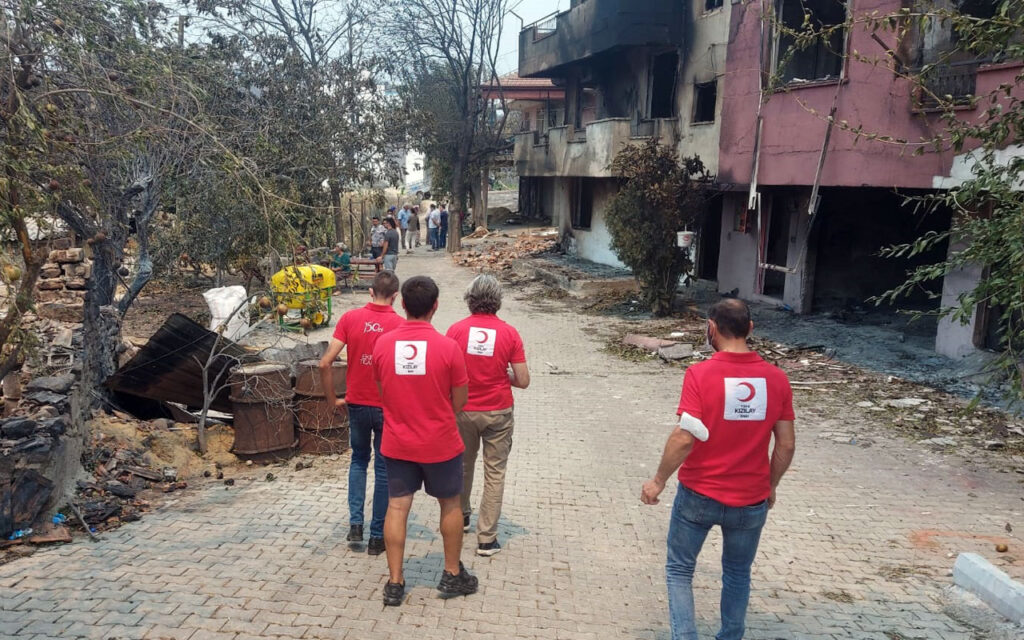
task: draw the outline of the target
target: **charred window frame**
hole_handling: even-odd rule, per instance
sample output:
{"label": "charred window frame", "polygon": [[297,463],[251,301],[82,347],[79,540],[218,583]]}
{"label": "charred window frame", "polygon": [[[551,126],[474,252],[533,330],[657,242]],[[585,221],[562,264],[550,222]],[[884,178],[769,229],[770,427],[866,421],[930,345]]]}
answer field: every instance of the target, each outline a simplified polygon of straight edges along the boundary
{"label": "charred window frame", "polygon": [[671,51],[650,57],[649,70],[649,89],[648,112],[650,118],[671,118],[676,116],[676,91],[679,61],[678,51]]}
{"label": "charred window frame", "polygon": [[[776,0],[775,11],[777,24],[774,32],[771,68],[783,84],[817,81],[841,80],[845,53],[847,6],[846,0]],[[801,32],[811,29],[816,35],[810,43],[798,48],[793,32]]]}
{"label": "charred window frame", "polygon": [[571,199],[571,224],[573,229],[589,230],[592,224],[593,204],[593,195],[595,179],[587,178],[573,178],[570,195]]}
{"label": "charred window frame", "polygon": [[715,120],[717,103],[717,80],[705,83],[698,83],[694,85],[693,109],[692,124],[702,124],[713,123]]}
{"label": "charred window frame", "polygon": [[705,0],[704,9],[704,13],[709,13],[721,8],[722,8],[723,4],[723,0]]}

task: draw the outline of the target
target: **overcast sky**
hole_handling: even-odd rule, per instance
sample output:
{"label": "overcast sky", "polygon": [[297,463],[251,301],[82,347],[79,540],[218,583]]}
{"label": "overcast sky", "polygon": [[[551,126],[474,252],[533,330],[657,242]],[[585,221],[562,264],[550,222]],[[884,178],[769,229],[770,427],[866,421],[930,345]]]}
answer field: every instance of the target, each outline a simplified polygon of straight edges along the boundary
{"label": "overcast sky", "polygon": [[[513,15],[509,15],[503,28],[501,53],[498,62],[498,72],[502,74],[517,70],[518,64],[518,37],[520,29],[520,20]],[[556,11],[562,11],[569,7],[570,0],[510,0],[509,7],[523,19],[525,25],[531,24],[537,20]]]}

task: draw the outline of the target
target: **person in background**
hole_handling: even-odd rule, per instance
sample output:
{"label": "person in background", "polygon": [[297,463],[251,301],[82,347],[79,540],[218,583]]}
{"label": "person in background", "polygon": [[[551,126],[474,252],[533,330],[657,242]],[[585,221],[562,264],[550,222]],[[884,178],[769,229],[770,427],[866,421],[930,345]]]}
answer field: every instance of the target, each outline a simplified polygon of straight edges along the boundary
{"label": "person in background", "polygon": [[401,245],[403,249],[407,249],[411,248],[411,240],[409,237],[409,226],[411,215],[411,207],[407,202],[398,213],[397,217],[399,224],[399,228],[401,235]]}
{"label": "person in background", "polygon": [[[327,404],[339,412],[348,411],[352,456],[348,474],[349,542],[362,542],[364,535],[364,506],[368,465],[372,452],[374,459],[374,486],[368,555],[380,555],[384,550],[384,523],[388,505],[386,465],[381,454],[381,442],[383,431],[383,414],[379,391],[373,376],[372,361],[373,350],[379,337],[399,326],[405,321],[392,309],[399,291],[399,280],[392,271],[377,272],[369,291],[371,301],[362,308],[350,310],[339,319],[331,341],[318,366]],[[347,348],[346,397],[338,399],[335,395],[333,364],[342,350]]]}
{"label": "person in background", "polygon": [[[642,486],[641,502],[655,505],[669,478],[678,470],[678,486],[668,531],[666,572],[672,640],[697,640],[692,582],[698,556],[710,529],[717,524],[722,530],[722,561],[721,625],[716,640],[743,640],[750,592],[751,569],[768,512],[776,502],[776,489],[790,465],[796,448],[792,391],[786,374],[749,349],[747,339],[753,329],[748,306],[740,299],[725,299],[713,305],[708,314],[707,337],[715,352],[711,359],[692,365],[685,373],[678,412],[680,420],[670,435],[654,477]],[[774,435],[774,447],[768,452]]]}
{"label": "person in background", "polygon": [[467,398],[468,377],[462,352],[455,342],[437,332],[430,323],[438,307],[438,287],[431,278],[416,275],[402,286],[402,303],[407,315],[407,323],[378,339],[373,356],[374,372],[380,389],[385,418],[382,452],[387,462],[389,505],[384,527],[389,576],[383,590],[383,601],[386,606],[399,606],[405,598],[404,555],[408,518],[415,493],[423,486],[427,494],[437,499],[440,507],[440,526],[444,552],[444,569],[437,588],[444,596],[467,595],[477,592],[478,580],[466,570],[460,560],[463,536],[460,502],[463,477],[462,454],[464,446],[456,425],[456,413],[462,410]]}
{"label": "person in background", "polygon": [[382,255],[381,259],[384,270],[395,271],[399,255],[399,251],[400,239],[397,227],[398,224],[395,218],[388,218],[384,221],[387,229],[382,250]]}
{"label": "person in background", "polygon": [[449,226],[449,214],[446,203],[441,205],[439,215],[439,247],[442,248],[446,247],[447,243],[447,238]]}
{"label": "person in background", "polygon": [[330,268],[338,273],[347,274],[351,272],[351,255],[347,247],[344,243],[337,243],[334,248],[331,259]]}
{"label": "person in background", "polygon": [[430,246],[429,252],[438,250],[438,241],[440,216],[436,204],[430,204],[430,208],[427,214],[427,239]]}
{"label": "person in background", "polygon": [[386,227],[381,222],[379,216],[373,216],[371,220],[370,237],[371,258],[376,259],[381,257],[384,240],[384,236],[386,232]]}
{"label": "person in background", "polygon": [[457,343],[464,354],[469,378],[468,402],[457,415],[459,431],[466,449],[463,455],[463,490],[461,498],[464,531],[468,531],[472,509],[470,500],[477,454],[482,444],[483,456],[484,486],[477,519],[477,556],[493,556],[502,550],[497,537],[497,528],[502,506],[506,468],[512,445],[514,424],[512,387],[525,389],[531,384],[523,343],[516,329],[496,316],[502,302],[502,288],[497,279],[490,275],[479,275],[470,283],[464,297],[471,315],[450,327],[446,335]]}
{"label": "person in background", "polygon": [[420,221],[419,217],[420,211],[420,206],[413,206],[409,220],[409,240],[407,253],[411,254],[414,247],[418,247],[421,246],[420,234]]}

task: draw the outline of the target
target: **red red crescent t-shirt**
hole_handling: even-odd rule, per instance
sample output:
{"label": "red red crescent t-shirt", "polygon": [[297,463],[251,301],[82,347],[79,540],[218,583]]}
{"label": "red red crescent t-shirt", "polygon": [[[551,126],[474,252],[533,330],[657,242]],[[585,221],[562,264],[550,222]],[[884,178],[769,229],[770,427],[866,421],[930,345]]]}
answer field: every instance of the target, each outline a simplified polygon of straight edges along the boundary
{"label": "red red crescent t-shirt", "polygon": [[379,338],[373,352],[373,368],[376,379],[381,385],[383,396],[384,428],[381,451],[386,457],[422,463],[434,463],[450,460],[464,451],[464,445],[458,430],[451,400],[451,389],[469,384],[462,352],[454,341],[440,334],[428,322],[410,321]]}
{"label": "red red crescent t-shirt", "polygon": [[685,374],[678,414],[686,413],[701,420],[710,432],[707,442],[695,441],[691,452],[678,472],[679,481],[691,490],[712,498],[728,506],[749,506],[770,497],[770,462],[768,448],[774,425],[781,420],[793,420],[792,392],[787,376],[778,368],[766,362],[755,352],[740,353],[717,352],[711,359],[689,367]]}
{"label": "red red crescent t-shirt", "polygon": [[449,327],[446,336],[456,341],[464,354],[469,378],[468,400],[464,411],[492,411],[506,409],[513,406],[514,401],[507,370],[510,363],[524,363],[526,359],[522,340],[514,328],[494,315],[475,314]]}
{"label": "red red crescent t-shirt", "polygon": [[346,393],[346,401],[351,404],[381,407],[380,396],[372,370],[372,357],[374,346],[381,335],[396,328],[406,322],[388,305],[376,304],[372,302],[361,308],[348,311],[339,319],[332,337],[346,344],[347,354]]}

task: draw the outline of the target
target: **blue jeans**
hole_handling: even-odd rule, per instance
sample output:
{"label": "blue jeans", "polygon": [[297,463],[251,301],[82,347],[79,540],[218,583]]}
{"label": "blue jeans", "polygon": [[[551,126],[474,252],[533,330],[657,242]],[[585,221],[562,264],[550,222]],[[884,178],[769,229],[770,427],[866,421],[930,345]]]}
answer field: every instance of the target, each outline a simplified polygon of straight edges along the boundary
{"label": "blue jeans", "polygon": [[447,243],[448,227],[446,226],[441,226],[439,232],[439,238],[438,243],[441,248],[445,248]]}
{"label": "blue jeans", "polygon": [[368,465],[372,451],[374,459],[374,488],[372,506],[372,519],[370,527],[370,537],[382,539],[385,515],[388,507],[388,498],[387,477],[384,457],[380,453],[383,424],[383,413],[381,408],[355,404],[349,404],[350,441],[352,452],[348,481],[349,525],[360,525],[364,524],[364,506]]}
{"label": "blue jeans", "polygon": [[750,594],[750,571],[758,546],[761,532],[767,517],[767,501],[748,507],[729,507],[711,498],[695,493],[680,484],[673,508],[669,531],[666,571],[670,616],[673,640],[697,640],[692,582],[698,555],[711,527],[717,525],[721,527],[723,536],[722,567],[722,590],[720,604],[721,628],[715,636],[716,640],[742,640],[745,629],[745,618]]}
{"label": "blue jeans", "polygon": [[438,235],[439,229],[435,228],[428,228],[428,243],[430,244],[431,248],[435,250],[439,248],[439,237]]}

